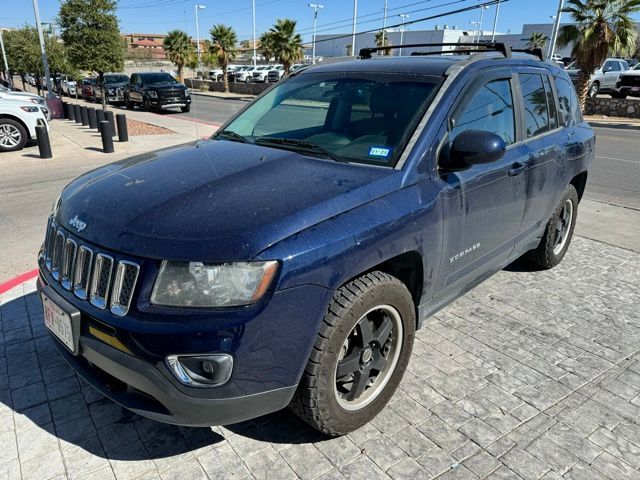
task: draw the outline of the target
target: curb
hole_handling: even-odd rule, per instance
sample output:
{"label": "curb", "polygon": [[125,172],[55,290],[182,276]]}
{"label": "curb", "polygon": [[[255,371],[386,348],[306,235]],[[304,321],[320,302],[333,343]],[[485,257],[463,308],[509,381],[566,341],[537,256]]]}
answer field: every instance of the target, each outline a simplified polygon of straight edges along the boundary
{"label": "curb", "polygon": [[32,279],[38,275],[38,269],[34,269],[34,270],[21,274],[7,281],[0,284],[0,295],[25,282]]}

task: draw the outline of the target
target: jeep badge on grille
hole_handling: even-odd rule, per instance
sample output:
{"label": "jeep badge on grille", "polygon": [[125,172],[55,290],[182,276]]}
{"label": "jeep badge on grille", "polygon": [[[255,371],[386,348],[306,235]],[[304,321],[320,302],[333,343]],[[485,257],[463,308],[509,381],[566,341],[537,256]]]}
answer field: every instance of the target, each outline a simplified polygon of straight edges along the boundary
{"label": "jeep badge on grille", "polygon": [[77,215],[75,215],[70,221],[69,219],[69,224],[77,230],[77,232],[81,232],[82,231],[86,228],[87,224],[79,219]]}

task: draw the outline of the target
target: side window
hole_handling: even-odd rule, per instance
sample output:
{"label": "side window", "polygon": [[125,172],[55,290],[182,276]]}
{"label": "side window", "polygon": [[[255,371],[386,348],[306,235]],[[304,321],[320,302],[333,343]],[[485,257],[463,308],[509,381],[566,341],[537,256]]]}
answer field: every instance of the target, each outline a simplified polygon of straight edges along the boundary
{"label": "side window", "polygon": [[543,133],[549,131],[550,127],[549,116],[546,94],[540,74],[519,74],[520,81],[524,103],[524,112],[526,127],[526,135],[528,139]]}
{"label": "side window", "polygon": [[500,136],[508,145],[515,143],[515,127],[513,97],[509,79],[502,79],[489,82],[473,93],[471,97],[464,100],[450,120],[450,140],[454,139],[460,132],[467,130],[479,130],[492,132]]}
{"label": "side window", "polygon": [[571,97],[572,87],[570,83],[563,78],[557,78],[555,79],[557,94],[558,94],[560,121],[561,125],[565,127],[574,124],[574,119],[572,113]]}
{"label": "side window", "polygon": [[629,70],[630,67],[629,66],[628,62],[623,60],[623,61],[620,62],[621,67],[623,71]]}
{"label": "side window", "polygon": [[549,76],[545,75],[543,77],[545,92],[546,92],[548,111],[549,109],[550,129],[552,130],[558,128],[558,123],[557,110],[554,96],[550,81]]}

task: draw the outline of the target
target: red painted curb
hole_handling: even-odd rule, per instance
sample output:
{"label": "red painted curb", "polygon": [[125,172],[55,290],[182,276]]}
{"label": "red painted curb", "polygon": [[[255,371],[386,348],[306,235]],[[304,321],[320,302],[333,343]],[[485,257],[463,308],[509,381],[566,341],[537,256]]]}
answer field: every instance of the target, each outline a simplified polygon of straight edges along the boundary
{"label": "red painted curb", "polygon": [[13,278],[3,283],[0,283],[0,295],[11,289],[37,276],[38,274],[38,268],[31,271],[24,273]]}

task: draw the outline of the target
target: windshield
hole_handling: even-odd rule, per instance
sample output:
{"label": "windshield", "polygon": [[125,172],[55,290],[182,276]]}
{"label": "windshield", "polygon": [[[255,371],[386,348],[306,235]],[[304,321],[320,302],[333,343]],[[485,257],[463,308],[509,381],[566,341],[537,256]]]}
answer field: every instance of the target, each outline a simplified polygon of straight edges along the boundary
{"label": "windshield", "polygon": [[7,92],[11,92],[11,90],[9,88],[5,87],[2,85],[0,85],[0,92],[4,93]]}
{"label": "windshield", "polygon": [[127,83],[129,80],[127,76],[125,75],[105,75],[104,78],[105,83]]}
{"label": "windshield", "polygon": [[176,84],[178,83],[170,74],[166,73],[157,73],[155,74],[146,74],[141,77],[145,85],[164,83]]}
{"label": "windshield", "polygon": [[636,70],[640,70],[640,63],[639,63],[635,65],[633,69]]}
{"label": "windshield", "polygon": [[279,85],[255,102],[226,126],[217,137],[235,141],[245,141],[279,148],[295,150],[297,144],[301,153],[320,152],[337,160],[387,166],[395,165],[413,131],[432,99],[439,82],[439,78],[414,75],[364,72],[360,73],[310,73],[294,77]]}

